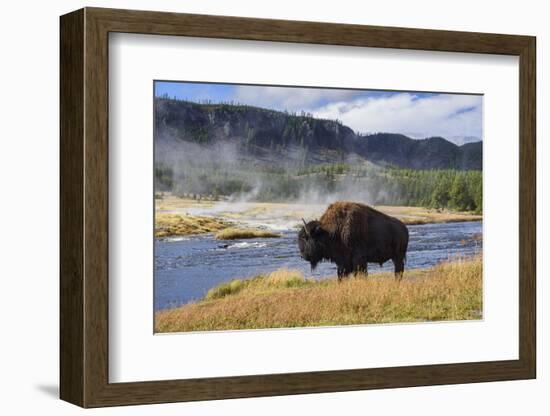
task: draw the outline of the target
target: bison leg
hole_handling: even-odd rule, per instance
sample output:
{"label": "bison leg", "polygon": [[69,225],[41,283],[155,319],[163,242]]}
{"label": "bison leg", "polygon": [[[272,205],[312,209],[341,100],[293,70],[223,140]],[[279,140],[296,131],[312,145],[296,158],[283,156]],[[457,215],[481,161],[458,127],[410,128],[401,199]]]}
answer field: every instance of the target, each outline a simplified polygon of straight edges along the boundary
{"label": "bison leg", "polygon": [[353,262],[350,260],[347,261],[344,267],[344,276],[347,276],[353,273],[354,273],[354,271]]}
{"label": "bison leg", "polygon": [[358,274],[363,274],[366,276],[368,275],[367,264],[366,262],[360,262],[362,263],[358,263],[354,264],[353,269],[354,269],[354,273],[357,277]]}
{"label": "bison leg", "polygon": [[354,252],[354,254],[352,258],[352,269],[355,276],[359,275],[357,274],[362,274],[367,275],[367,258],[363,251],[361,250],[362,251],[358,251]]}
{"label": "bison leg", "polygon": [[394,264],[395,278],[400,281],[402,280],[404,271],[404,259],[401,257],[397,258],[392,259],[392,260]]}
{"label": "bison leg", "polygon": [[346,262],[346,263],[342,265],[338,265],[338,281],[340,282],[343,278],[347,276],[353,272],[352,264],[350,262]]}
{"label": "bison leg", "polygon": [[338,266],[337,269],[338,282],[342,282],[341,281],[344,276],[344,267],[342,266]]}

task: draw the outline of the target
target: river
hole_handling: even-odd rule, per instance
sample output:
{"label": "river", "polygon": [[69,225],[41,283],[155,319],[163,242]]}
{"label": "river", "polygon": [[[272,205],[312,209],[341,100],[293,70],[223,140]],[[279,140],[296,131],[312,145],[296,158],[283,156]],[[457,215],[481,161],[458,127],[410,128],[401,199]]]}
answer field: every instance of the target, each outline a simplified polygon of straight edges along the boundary
{"label": "river", "polygon": [[[311,272],[309,264],[300,258],[296,240],[297,234],[296,230],[284,230],[281,238],[222,241],[216,240],[211,234],[196,236],[155,239],[155,265],[154,282],[156,311],[178,306],[203,297],[209,289],[222,283],[233,279],[250,277],[284,267],[302,270],[306,276],[320,279],[336,275],[336,265],[329,263],[321,263],[314,272]],[[408,226],[410,237],[405,270],[412,268],[425,268],[458,256],[471,256],[481,251],[482,241],[477,237],[482,231],[482,221],[439,223]],[[393,265],[390,261],[381,266],[369,263],[369,272],[386,271],[393,271]]]}

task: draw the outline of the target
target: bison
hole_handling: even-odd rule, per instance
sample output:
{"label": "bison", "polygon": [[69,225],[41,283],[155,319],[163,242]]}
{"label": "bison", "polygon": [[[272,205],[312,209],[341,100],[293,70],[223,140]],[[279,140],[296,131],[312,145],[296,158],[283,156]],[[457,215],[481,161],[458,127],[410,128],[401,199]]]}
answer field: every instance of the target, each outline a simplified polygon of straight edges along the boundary
{"label": "bison", "polygon": [[393,261],[396,279],[402,279],[409,235],[407,227],[400,221],[364,204],[352,202],[339,201],[331,204],[326,210],[319,220],[305,222],[298,235],[298,243],[301,257],[310,263],[313,271],[320,261],[329,260],[337,265],[338,280],[352,273],[359,272],[367,273],[367,262],[382,264],[389,260]]}

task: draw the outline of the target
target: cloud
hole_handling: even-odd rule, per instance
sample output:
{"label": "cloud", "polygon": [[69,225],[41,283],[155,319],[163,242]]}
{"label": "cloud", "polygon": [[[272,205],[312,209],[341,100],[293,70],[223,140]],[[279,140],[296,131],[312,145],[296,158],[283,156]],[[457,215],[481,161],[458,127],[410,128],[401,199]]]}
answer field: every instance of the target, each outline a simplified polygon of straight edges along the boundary
{"label": "cloud", "polygon": [[266,86],[196,83],[157,83],[157,94],[166,93],[171,96],[176,96],[197,101],[210,100],[214,102],[231,101],[282,111],[286,110],[296,112],[306,111],[319,118],[338,119],[357,132],[362,133],[387,132],[404,134],[414,138],[423,138],[433,136],[441,136],[458,144],[482,139],[482,97],[478,95],[471,95],[360,90]]}
{"label": "cloud", "polygon": [[480,140],[482,136],[482,97],[476,95],[370,92],[351,90],[253,86],[237,86],[234,95],[236,101],[273,109],[295,111],[306,111],[319,118],[338,119],[357,132],[365,133],[384,132],[401,133],[414,138],[422,138],[434,136],[441,136],[460,144],[470,141]]}
{"label": "cloud", "polygon": [[327,104],[331,102],[343,100],[349,100],[364,94],[364,91],[332,89],[299,88],[285,87],[251,86],[237,86],[234,93],[235,101],[257,106],[280,110],[299,111],[309,108]]}
{"label": "cloud", "polygon": [[437,94],[431,95],[416,95],[412,93],[397,93],[389,96],[361,97],[348,101],[340,101],[329,103],[323,106],[306,110],[312,113],[315,117],[340,120],[346,125],[358,132],[366,133],[383,132],[401,133],[417,138],[421,138],[433,136],[441,136],[457,142],[480,140],[482,136],[482,97],[471,95]]}

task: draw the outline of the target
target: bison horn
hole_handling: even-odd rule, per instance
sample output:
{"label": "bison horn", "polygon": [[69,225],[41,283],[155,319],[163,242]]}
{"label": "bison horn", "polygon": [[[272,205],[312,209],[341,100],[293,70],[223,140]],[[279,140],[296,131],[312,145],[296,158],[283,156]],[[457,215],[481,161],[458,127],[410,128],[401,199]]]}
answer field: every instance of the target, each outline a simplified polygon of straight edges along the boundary
{"label": "bison horn", "polygon": [[307,224],[303,218],[302,219],[302,220],[304,224],[304,230],[307,235],[310,236],[310,234],[308,230],[307,229]]}

